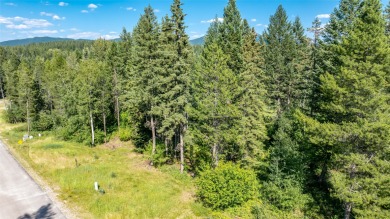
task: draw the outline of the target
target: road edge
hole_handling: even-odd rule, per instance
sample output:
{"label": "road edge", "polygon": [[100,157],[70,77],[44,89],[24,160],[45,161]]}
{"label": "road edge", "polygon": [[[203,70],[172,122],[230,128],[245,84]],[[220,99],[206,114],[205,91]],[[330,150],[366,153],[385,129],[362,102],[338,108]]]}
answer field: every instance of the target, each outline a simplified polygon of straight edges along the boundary
{"label": "road edge", "polygon": [[74,212],[63,202],[57,197],[57,195],[45,180],[32,168],[28,162],[24,159],[9,145],[8,144],[7,139],[5,139],[1,136],[0,135],[0,140],[3,144],[5,147],[7,151],[24,171],[26,172],[29,177],[33,179],[33,180],[49,198],[53,203],[67,219],[77,219]]}

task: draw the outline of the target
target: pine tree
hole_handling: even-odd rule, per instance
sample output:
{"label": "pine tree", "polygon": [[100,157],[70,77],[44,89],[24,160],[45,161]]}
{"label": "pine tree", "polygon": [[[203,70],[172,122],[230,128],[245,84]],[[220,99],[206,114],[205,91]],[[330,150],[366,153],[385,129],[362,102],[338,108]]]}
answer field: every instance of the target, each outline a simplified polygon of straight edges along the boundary
{"label": "pine tree", "polygon": [[152,6],[145,7],[144,13],[140,18],[138,23],[133,32],[133,40],[135,53],[134,54],[134,62],[135,64],[132,77],[133,77],[133,82],[134,96],[132,97],[135,105],[135,110],[139,111],[133,114],[141,113],[143,115],[140,119],[145,119],[149,122],[147,124],[150,128],[152,132],[152,156],[155,152],[156,148],[156,132],[157,122],[156,120],[158,115],[155,114],[154,107],[156,106],[157,96],[157,79],[158,51],[157,53],[158,45],[159,27]]}
{"label": "pine tree", "polygon": [[385,11],[386,27],[386,35],[389,36],[390,36],[390,2],[389,2],[386,7]]}
{"label": "pine tree", "polygon": [[[171,118],[174,111],[172,103],[172,99],[173,89],[175,88],[173,68],[176,60],[175,47],[175,37],[173,29],[173,23],[171,19],[166,15],[162,20],[161,27],[161,31],[159,39],[159,54],[158,79],[157,81],[158,85],[158,92],[160,96],[159,100],[156,107],[156,111],[161,117],[161,126],[158,131],[160,132],[163,137],[166,148],[166,156],[169,152],[169,145],[172,145],[173,139],[176,132],[176,126]],[[174,151],[173,147],[171,151]]]}
{"label": "pine tree", "polygon": [[292,25],[292,31],[295,43],[295,47],[293,53],[293,58],[292,63],[295,75],[295,85],[293,85],[295,91],[292,92],[292,96],[296,99],[297,104],[295,104],[304,110],[309,111],[309,105],[311,101],[310,99],[313,87],[313,76],[312,72],[310,68],[310,48],[309,39],[306,37],[299,17],[296,17]]}
{"label": "pine tree", "polygon": [[5,89],[4,91],[5,83],[5,75],[2,65],[3,67],[3,63],[5,63],[6,59],[6,52],[4,48],[2,47],[0,47],[0,96],[3,100],[5,97]]}
{"label": "pine tree", "polygon": [[[339,65],[334,66],[334,70],[321,76],[321,90],[323,99],[320,105],[323,114],[329,119],[327,123],[320,123],[312,122],[305,124],[308,129],[307,133],[313,132],[310,137],[311,142],[331,149],[332,154],[328,166],[329,180],[332,190],[332,196],[343,202],[344,218],[361,217],[387,218],[390,214],[388,207],[388,196],[390,189],[388,182],[390,176],[387,170],[388,166],[390,137],[389,95],[387,91],[390,59],[389,45],[385,33],[385,23],[381,11],[381,4],[379,0],[364,0],[356,11],[357,16],[347,29],[346,33],[329,47],[331,51],[340,51],[334,55],[338,55]],[[349,20],[345,17],[341,23]]]}
{"label": "pine tree", "polygon": [[206,35],[205,38],[204,46],[206,47],[211,44],[214,43],[218,43],[220,39],[220,29],[221,23],[218,18],[218,16],[216,16],[214,20],[210,25],[209,27]]}
{"label": "pine tree", "polygon": [[125,66],[124,62],[122,58],[119,54],[119,47],[118,43],[114,42],[113,42],[108,52],[108,60],[107,60],[109,68],[110,68],[111,76],[112,93],[114,105],[114,113],[116,120],[118,131],[120,128],[120,114],[121,110],[120,103],[120,97],[123,93],[123,83],[120,83],[123,81],[124,75],[124,66]]}
{"label": "pine tree", "polygon": [[246,164],[246,165],[258,167],[260,162],[265,156],[264,142],[267,138],[267,133],[265,119],[269,115],[268,107],[265,100],[266,96],[266,92],[264,83],[265,79],[265,75],[262,69],[264,64],[264,61],[262,57],[262,49],[259,42],[257,40],[257,34],[253,28],[248,35],[245,36],[243,46],[243,69],[240,75],[239,83],[241,90],[239,106],[242,115],[240,123],[239,143],[242,147],[242,162]]}
{"label": "pine tree", "polygon": [[319,77],[321,72],[320,62],[321,63],[320,45],[322,41],[321,40],[320,36],[324,29],[321,24],[321,23],[320,19],[316,17],[316,18],[312,23],[312,27],[308,30],[310,31],[314,34],[314,38],[310,48],[310,59],[311,67],[310,65],[311,77],[312,77],[311,82],[312,82],[311,87],[311,91],[309,95],[309,100],[310,114],[313,114],[312,115],[317,111],[320,98],[319,93],[320,81]]}
{"label": "pine tree", "polygon": [[172,17],[171,18],[173,24],[174,44],[174,50],[175,60],[172,71],[171,77],[173,78],[172,83],[175,85],[170,94],[169,93],[170,99],[169,103],[172,112],[168,118],[176,128],[176,133],[179,138],[180,160],[180,169],[183,174],[184,168],[184,163],[185,137],[188,127],[188,119],[187,112],[189,93],[189,80],[191,56],[191,49],[188,36],[185,31],[184,19],[185,15],[182,9],[182,4],[180,0],[175,0],[171,6]]}
{"label": "pine tree", "polygon": [[236,74],[240,74],[243,63],[242,51],[243,37],[245,35],[241,16],[236,4],[236,0],[229,0],[228,5],[224,8],[223,21],[219,27],[219,44],[224,52],[225,54],[229,55],[228,65],[232,71]]}
{"label": "pine tree", "polygon": [[280,4],[275,14],[270,17],[270,23],[262,38],[265,46],[265,51],[264,55],[265,59],[265,68],[267,76],[267,88],[269,96],[278,112],[280,113],[284,110],[292,105],[297,91],[297,78],[299,81],[300,77],[294,70],[292,60],[295,58],[293,53],[295,48],[294,36],[291,25],[288,19],[286,12]]}
{"label": "pine tree", "polygon": [[228,65],[228,61],[229,57],[224,53],[217,43],[214,42],[205,47],[201,56],[200,67],[195,82],[195,95],[196,109],[193,115],[197,121],[195,134],[198,140],[200,145],[206,145],[210,149],[213,166],[217,166],[219,161],[225,150],[229,150],[230,144],[235,135],[233,127],[237,124],[240,113],[238,108],[234,103],[238,90],[238,83],[237,78]]}
{"label": "pine tree", "polygon": [[15,54],[10,54],[8,60],[5,61],[2,66],[5,76],[5,90],[6,96],[9,102],[9,104],[7,107],[7,120],[12,123],[20,122],[24,120],[23,113],[22,109],[19,106],[17,101],[18,101],[19,96],[18,87],[19,75],[17,74],[17,70],[20,63],[20,61],[16,56]]}
{"label": "pine tree", "polygon": [[31,68],[24,59],[23,59],[18,68],[17,73],[19,77],[18,85],[17,88],[19,93],[18,96],[19,97],[18,101],[19,107],[20,107],[24,109],[25,120],[27,124],[27,133],[29,136],[32,129],[32,125],[31,127],[33,117],[35,112],[34,99],[36,92],[34,88],[34,84],[33,71],[32,73]]}
{"label": "pine tree", "polygon": [[340,62],[339,57],[337,54],[337,45],[341,44],[341,39],[346,36],[351,28],[354,21],[358,15],[359,11],[357,10],[362,0],[341,0],[339,6],[335,9],[331,15],[329,22],[325,27],[325,29],[322,35],[323,41],[324,42],[321,46],[321,67],[323,70],[323,72],[331,72],[335,71],[335,66],[339,66],[341,61]]}

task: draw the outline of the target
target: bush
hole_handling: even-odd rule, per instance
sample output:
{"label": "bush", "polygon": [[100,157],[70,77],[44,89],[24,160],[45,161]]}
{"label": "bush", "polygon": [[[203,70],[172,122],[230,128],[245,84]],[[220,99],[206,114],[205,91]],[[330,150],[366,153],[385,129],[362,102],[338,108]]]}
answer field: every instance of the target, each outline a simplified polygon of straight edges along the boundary
{"label": "bush", "polygon": [[263,194],[266,199],[273,205],[282,210],[288,211],[292,211],[298,209],[303,209],[306,203],[309,199],[309,197],[303,193],[298,183],[291,179],[283,179],[283,181],[280,181],[264,183],[263,190]]}
{"label": "bush", "polygon": [[41,112],[40,112],[37,118],[34,120],[32,125],[35,130],[39,131],[43,131],[50,130],[53,126],[53,120],[49,112],[43,112],[45,111]]}
{"label": "bush", "polygon": [[209,169],[202,173],[197,181],[198,190],[197,195],[204,204],[206,206],[215,209],[219,209],[223,210],[230,207],[234,207],[242,204],[247,201],[256,197],[258,193],[258,184],[254,171],[242,169],[236,165],[230,164],[223,164],[215,169]]}
{"label": "bush", "polygon": [[121,127],[119,131],[119,139],[122,141],[129,141],[132,137],[132,130],[128,127]]}

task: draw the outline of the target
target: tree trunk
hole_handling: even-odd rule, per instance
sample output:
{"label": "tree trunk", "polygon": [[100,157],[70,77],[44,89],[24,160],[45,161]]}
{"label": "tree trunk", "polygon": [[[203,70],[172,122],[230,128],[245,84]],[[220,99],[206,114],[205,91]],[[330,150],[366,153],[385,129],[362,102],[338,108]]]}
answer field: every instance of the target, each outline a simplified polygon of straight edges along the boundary
{"label": "tree trunk", "polygon": [[212,148],[212,155],[214,163],[214,167],[217,167],[218,165],[218,144],[216,143],[215,142]]}
{"label": "tree trunk", "polygon": [[165,149],[166,155],[167,157],[169,153],[168,144],[168,138],[165,137],[164,144],[165,142]]}
{"label": "tree trunk", "polygon": [[30,119],[29,104],[29,100],[27,100],[26,107],[27,119],[26,117],[28,129],[28,136],[30,136]]}
{"label": "tree trunk", "polygon": [[105,138],[104,139],[105,143],[107,143],[107,138],[106,123],[106,115],[104,111],[103,114],[103,120],[104,134]]}
{"label": "tree trunk", "polygon": [[0,79],[0,86],[1,96],[3,100],[5,98],[4,93],[2,79]]}
{"label": "tree trunk", "polygon": [[95,136],[94,130],[94,126],[93,122],[92,111],[90,111],[90,118],[91,132],[92,137],[91,138],[92,141],[91,142],[92,146],[94,146],[94,136],[95,138],[94,134]]}
{"label": "tree trunk", "polygon": [[115,99],[115,110],[117,122],[118,130],[120,129],[120,118],[119,101],[118,82],[116,69],[114,69],[114,85],[115,93],[114,91]]}
{"label": "tree trunk", "polygon": [[349,219],[350,217],[351,212],[352,208],[352,203],[348,202],[346,203],[345,204],[344,219]]}
{"label": "tree trunk", "polygon": [[180,172],[183,173],[184,171],[184,137],[183,130],[181,127],[180,134]]}
{"label": "tree trunk", "polygon": [[156,136],[155,125],[153,116],[151,116],[151,121],[152,137],[152,155],[154,155],[156,150]]}

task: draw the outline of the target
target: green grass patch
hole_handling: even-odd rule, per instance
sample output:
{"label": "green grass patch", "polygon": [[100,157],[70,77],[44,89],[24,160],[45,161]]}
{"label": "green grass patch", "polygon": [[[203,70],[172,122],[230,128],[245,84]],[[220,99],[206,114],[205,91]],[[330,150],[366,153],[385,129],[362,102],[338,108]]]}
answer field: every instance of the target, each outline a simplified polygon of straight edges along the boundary
{"label": "green grass patch", "polygon": [[52,143],[50,144],[43,145],[43,149],[47,150],[52,149],[56,149],[63,148],[63,145],[61,144]]}
{"label": "green grass patch", "polygon": [[[20,146],[18,142],[26,132],[26,124],[7,124],[2,117],[4,111],[0,109],[0,134],[7,144],[41,176],[70,208],[77,210],[76,215],[80,218],[195,218],[204,217],[211,212],[195,201],[195,191],[194,180],[188,175],[179,173],[178,165],[163,166],[158,169],[149,166],[144,156],[134,152],[134,146],[129,142],[124,143],[118,140],[111,143],[117,147],[108,147],[103,145],[91,148],[79,143],[62,141],[56,139],[53,134],[46,132],[41,137],[37,137],[39,133],[32,132],[34,139],[25,141]],[[103,193],[94,190],[94,182],[98,182]]]}

